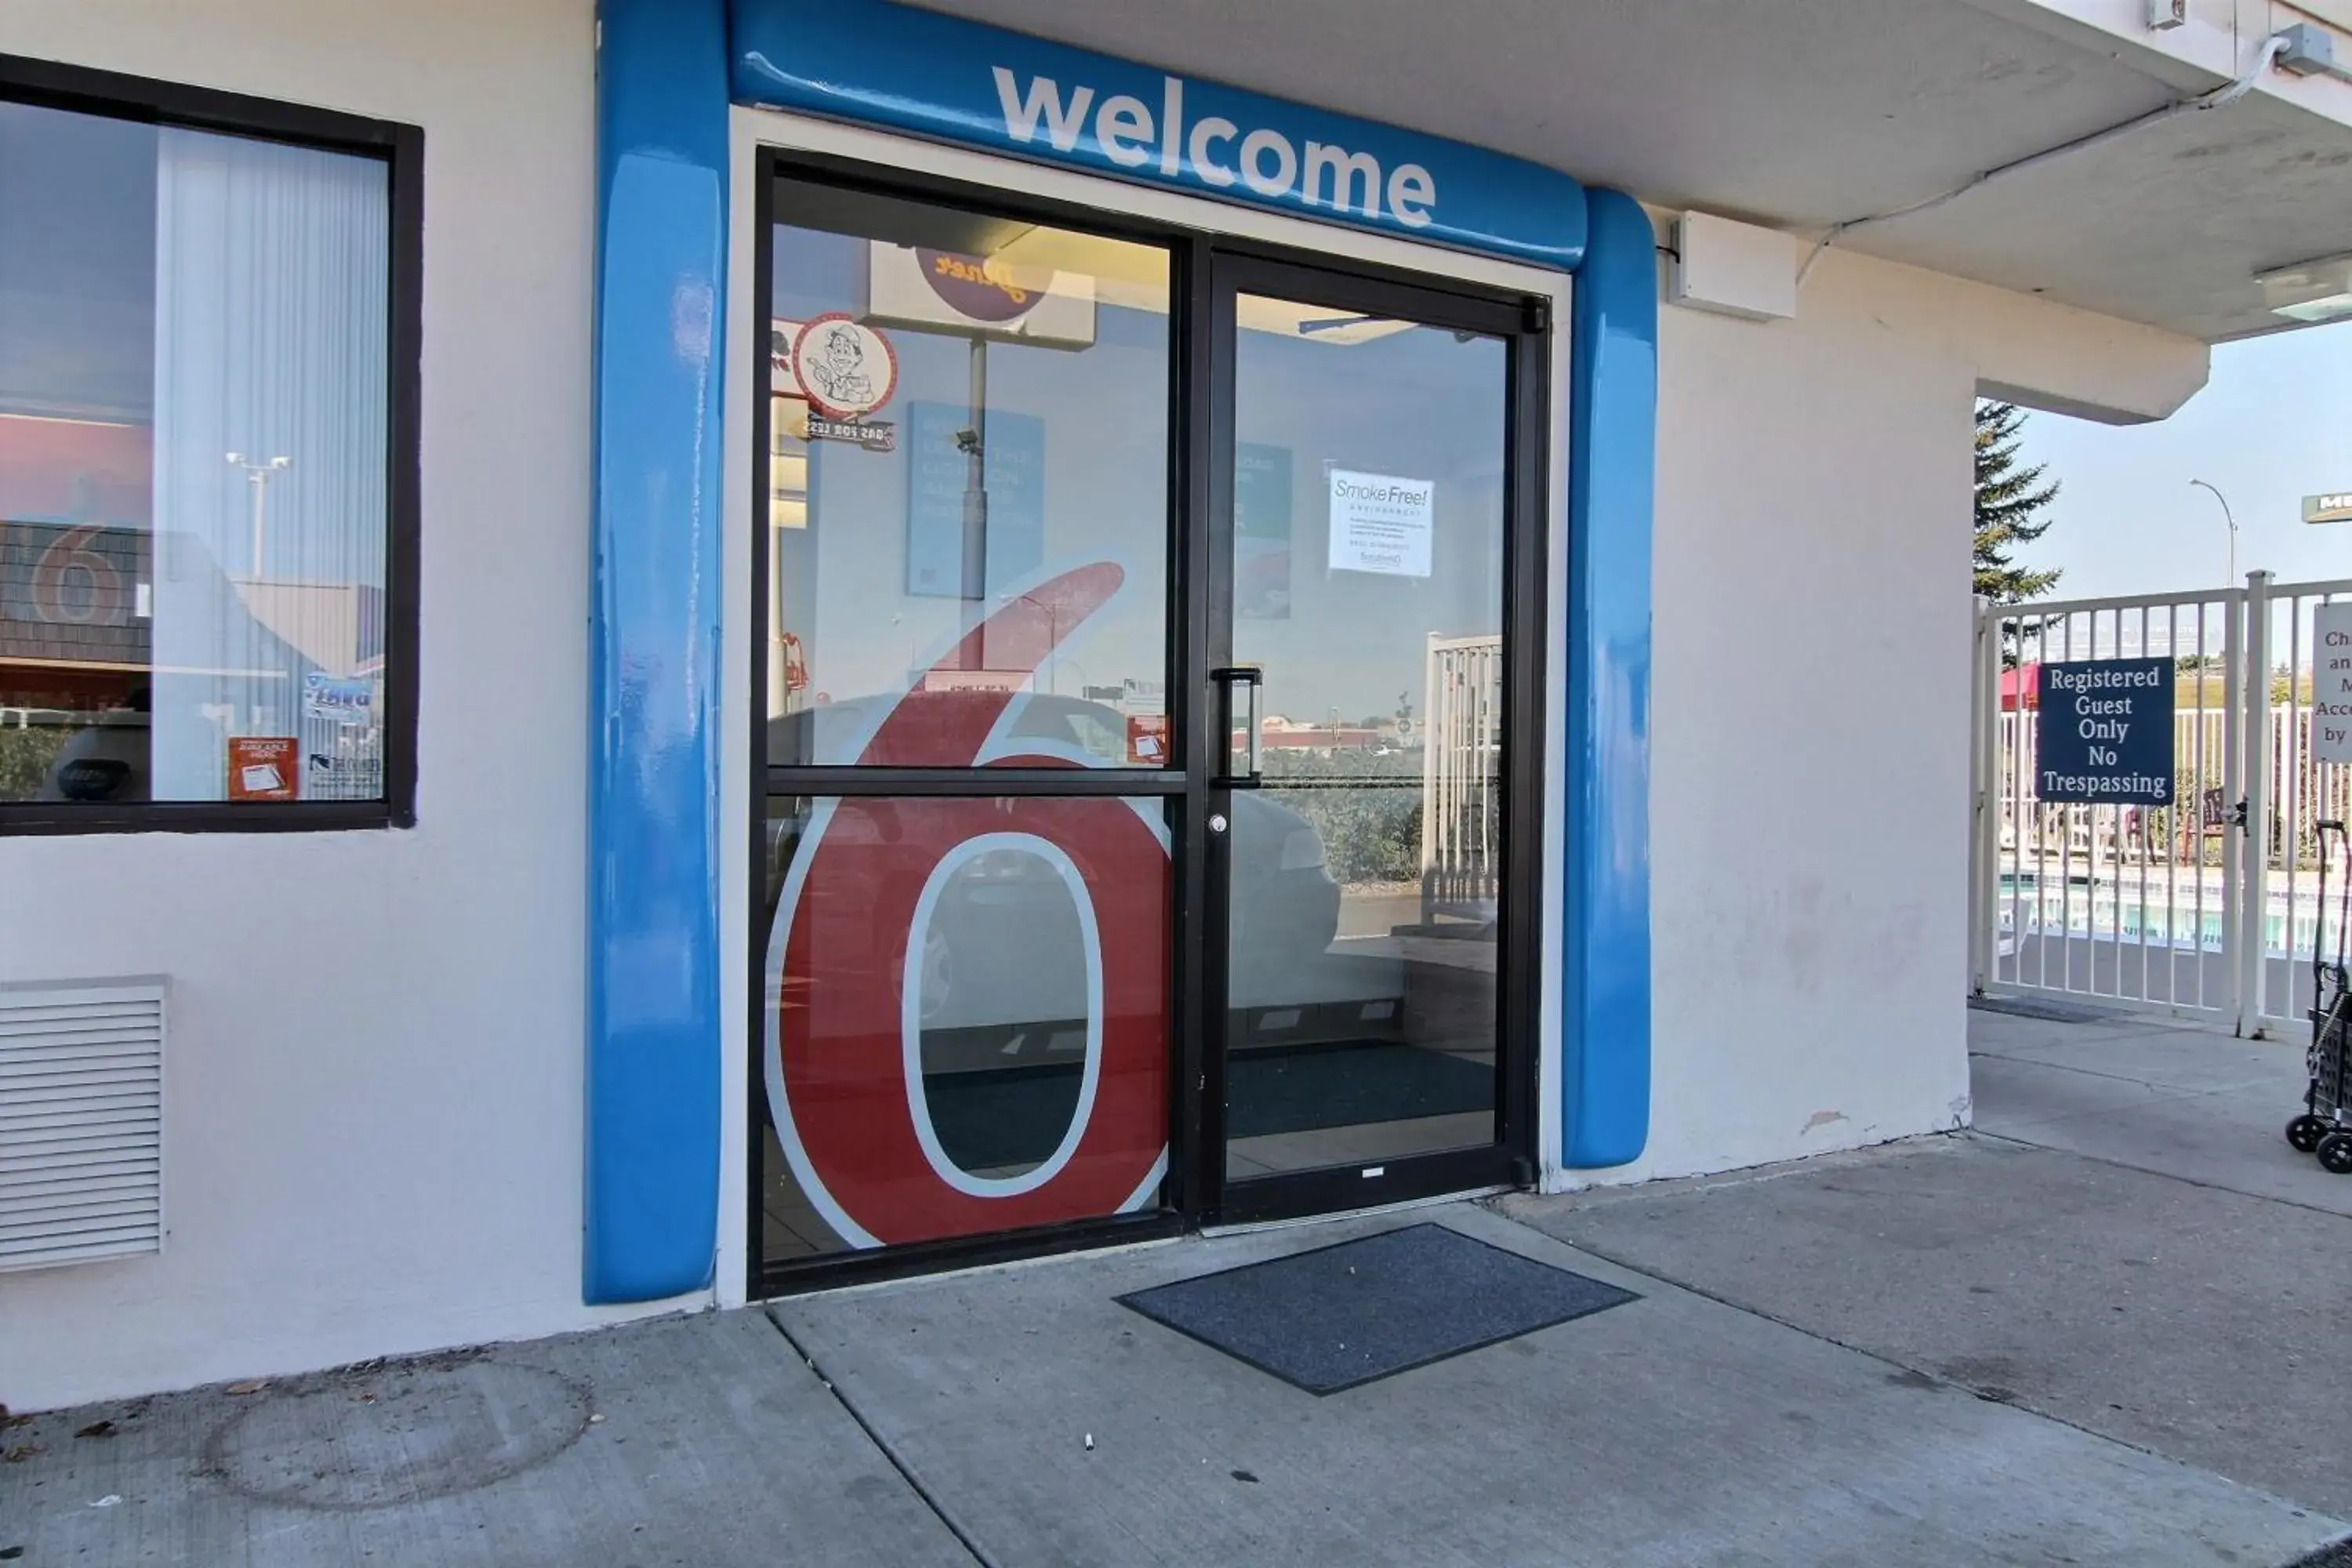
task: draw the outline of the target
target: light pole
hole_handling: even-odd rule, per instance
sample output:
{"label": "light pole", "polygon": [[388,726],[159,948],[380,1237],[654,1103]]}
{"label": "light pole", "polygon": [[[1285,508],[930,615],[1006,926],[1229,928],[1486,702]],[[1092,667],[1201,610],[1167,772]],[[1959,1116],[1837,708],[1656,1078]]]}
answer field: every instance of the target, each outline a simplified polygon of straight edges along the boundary
{"label": "light pole", "polygon": [[2234,564],[2234,549],[2238,528],[2226,498],[2219,489],[2207,481],[2199,479],[2189,481],[2190,487],[2204,489],[2214,496],[2223,510],[2228,529],[2228,574],[2225,585],[2235,586],[2238,581]]}
{"label": "light pole", "polygon": [[252,575],[257,582],[262,578],[265,538],[266,489],[269,479],[290,467],[290,458],[281,456],[262,459],[249,458],[237,451],[226,454],[227,463],[245,470],[252,490]]}

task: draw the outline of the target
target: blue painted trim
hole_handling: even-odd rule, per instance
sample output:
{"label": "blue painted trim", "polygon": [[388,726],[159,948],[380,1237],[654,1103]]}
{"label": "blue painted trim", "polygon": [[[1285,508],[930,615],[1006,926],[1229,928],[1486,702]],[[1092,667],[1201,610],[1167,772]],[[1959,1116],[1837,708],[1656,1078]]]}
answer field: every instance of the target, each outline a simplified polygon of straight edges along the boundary
{"label": "blue painted trim", "polygon": [[1619,192],[1588,192],[1589,244],[1573,298],[1567,841],[1562,1072],[1563,1160],[1570,1169],[1621,1165],[1638,1158],[1646,1144],[1650,1108],[1652,994],[1648,806],[1652,637],[1652,546],[1657,387],[1657,295],[1654,233],[1640,205]]}
{"label": "blue painted trim", "polygon": [[651,1300],[706,1288],[713,1276],[721,1142],[719,865],[722,384],[729,152],[728,44],[723,0],[602,0],[599,79],[595,504],[589,737],[590,832],[583,1298],[591,1303]]}
{"label": "blue painted trim", "polygon": [[[1568,270],[1577,266],[1585,243],[1584,188],[1568,174],[1508,154],[1252,92],[887,0],[733,0],[734,90],[742,102],[821,113],[1192,195]],[[1342,183],[1332,153],[1372,160]]]}

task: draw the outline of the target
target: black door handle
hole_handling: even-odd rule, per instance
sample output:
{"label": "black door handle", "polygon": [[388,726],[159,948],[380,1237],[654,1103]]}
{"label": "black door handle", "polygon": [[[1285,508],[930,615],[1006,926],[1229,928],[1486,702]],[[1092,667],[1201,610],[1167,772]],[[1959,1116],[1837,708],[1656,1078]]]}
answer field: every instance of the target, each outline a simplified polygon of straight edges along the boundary
{"label": "black door handle", "polygon": [[[1210,782],[1216,787],[1230,789],[1254,789],[1262,785],[1262,672],[1257,667],[1227,667],[1211,670],[1211,679],[1219,687],[1223,772]],[[1237,715],[1236,691],[1247,694],[1239,715],[1243,732],[1240,752],[1241,767],[1236,769],[1234,739]]]}

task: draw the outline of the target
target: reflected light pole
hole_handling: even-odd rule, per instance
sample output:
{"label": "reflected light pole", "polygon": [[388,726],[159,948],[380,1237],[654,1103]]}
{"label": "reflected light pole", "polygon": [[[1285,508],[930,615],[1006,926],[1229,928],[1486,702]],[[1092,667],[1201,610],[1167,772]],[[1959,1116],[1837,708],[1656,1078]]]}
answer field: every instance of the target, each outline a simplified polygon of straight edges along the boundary
{"label": "reflected light pole", "polygon": [[2234,563],[2234,550],[2238,529],[2227,500],[2217,487],[2200,479],[2189,480],[2191,488],[2201,488],[2213,495],[2221,507],[2228,528],[2228,575],[2225,581],[2225,586],[2236,586],[2238,582]]}
{"label": "reflected light pole", "polygon": [[237,451],[226,454],[227,463],[244,469],[252,489],[252,574],[257,583],[262,579],[265,537],[266,489],[269,479],[290,467],[290,458],[282,455],[268,458],[250,458]]}

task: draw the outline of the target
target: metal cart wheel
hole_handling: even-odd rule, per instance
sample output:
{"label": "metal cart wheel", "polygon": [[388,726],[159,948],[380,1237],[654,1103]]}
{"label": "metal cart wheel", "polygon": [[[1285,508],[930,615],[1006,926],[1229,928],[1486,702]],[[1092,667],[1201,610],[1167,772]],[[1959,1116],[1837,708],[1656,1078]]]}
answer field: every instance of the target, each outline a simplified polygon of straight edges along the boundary
{"label": "metal cart wheel", "polygon": [[2317,1116],[2306,1113],[2295,1117],[2286,1125],[2284,1136],[2291,1147],[2300,1153],[2313,1153],[2328,1134],[2328,1123]]}
{"label": "metal cart wheel", "polygon": [[2320,1142],[2315,1151],[2319,1163],[2323,1168],[2335,1174],[2352,1174],[2352,1133],[2332,1132]]}

